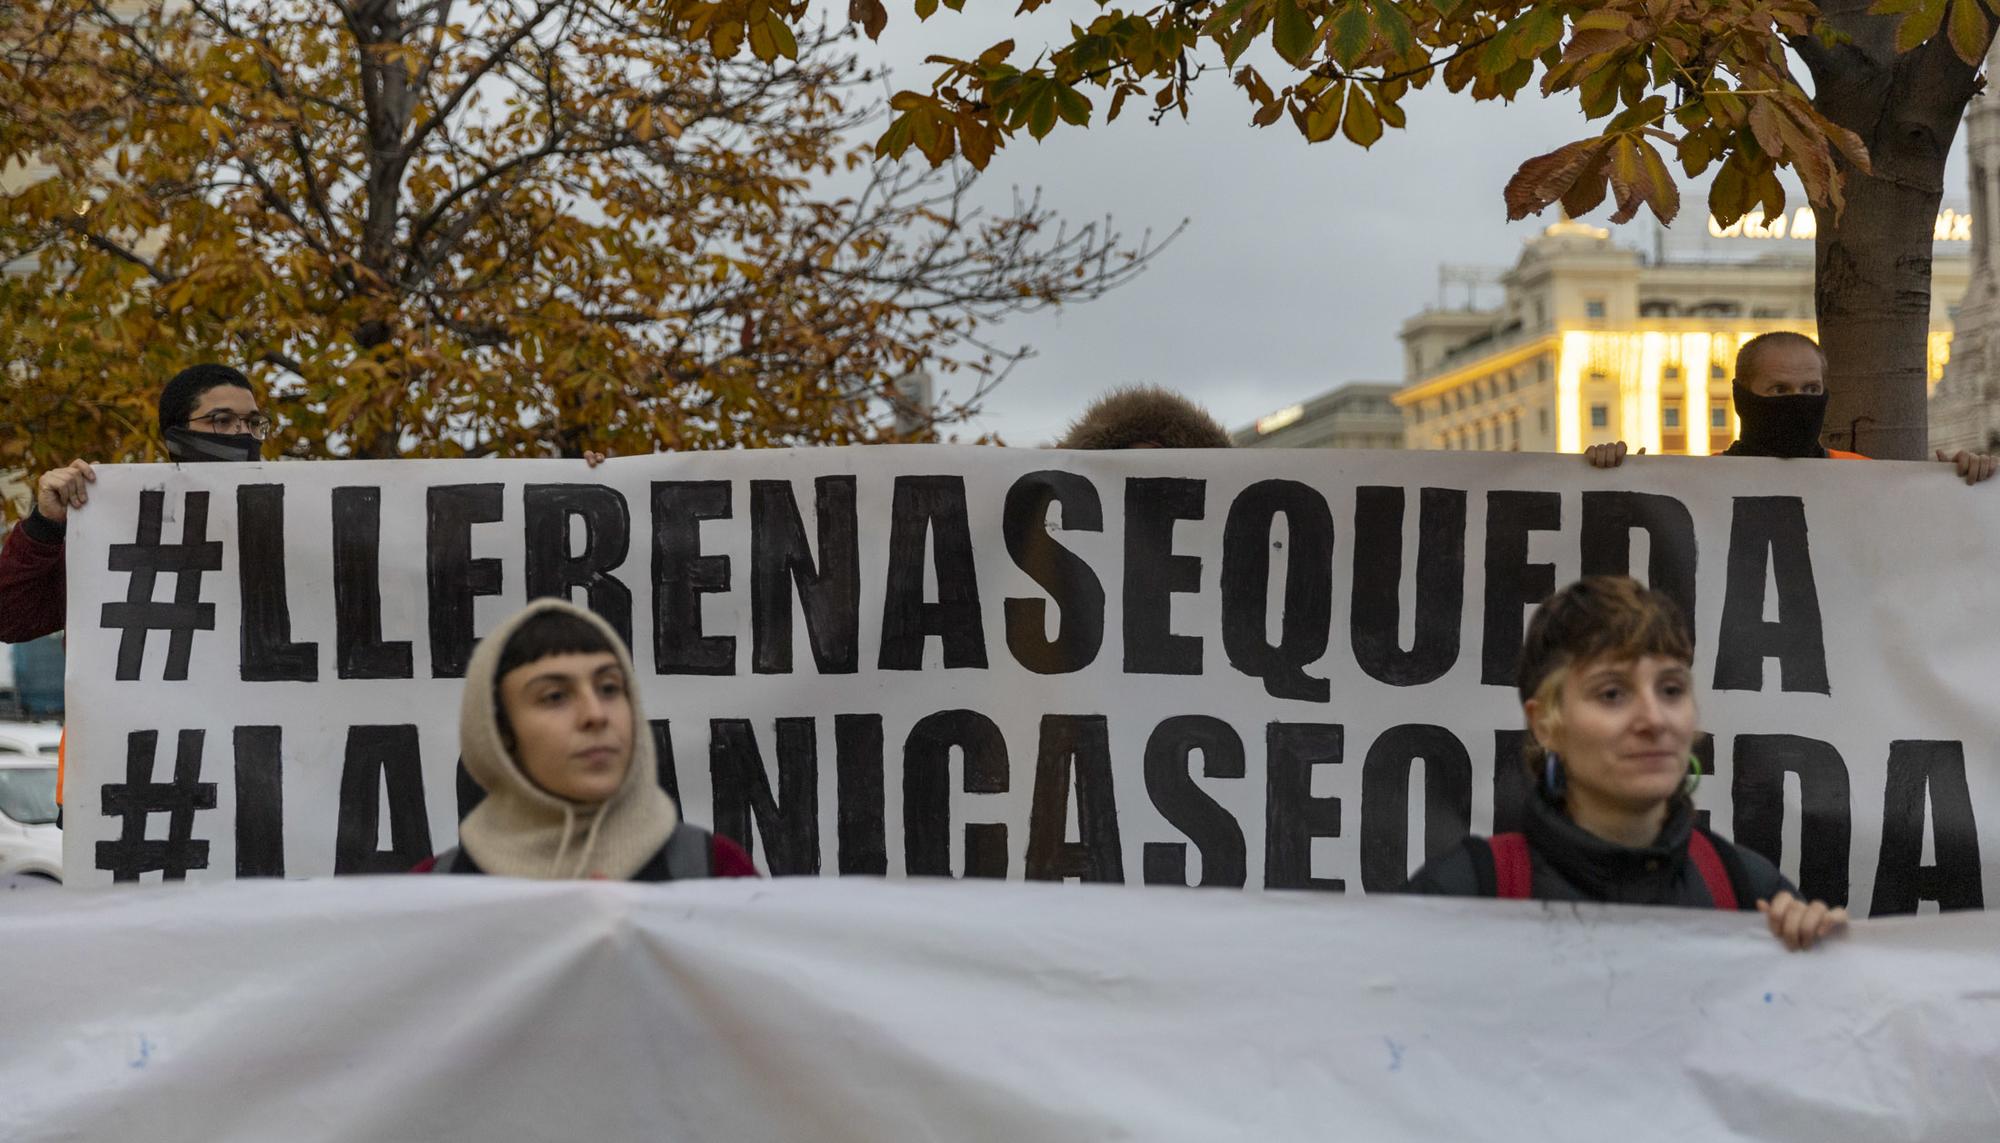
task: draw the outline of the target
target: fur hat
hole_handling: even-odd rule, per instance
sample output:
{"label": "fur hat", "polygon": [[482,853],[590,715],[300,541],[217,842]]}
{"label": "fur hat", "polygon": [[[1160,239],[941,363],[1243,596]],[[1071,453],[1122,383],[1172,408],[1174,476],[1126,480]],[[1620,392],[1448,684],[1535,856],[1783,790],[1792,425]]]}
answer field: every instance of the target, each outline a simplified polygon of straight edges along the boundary
{"label": "fur hat", "polygon": [[1115,390],[1094,402],[1054,446],[1063,449],[1110,450],[1143,447],[1172,448],[1228,448],[1233,444],[1227,431],[1206,412],[1178,393],[1154,386],[1137,386]]}

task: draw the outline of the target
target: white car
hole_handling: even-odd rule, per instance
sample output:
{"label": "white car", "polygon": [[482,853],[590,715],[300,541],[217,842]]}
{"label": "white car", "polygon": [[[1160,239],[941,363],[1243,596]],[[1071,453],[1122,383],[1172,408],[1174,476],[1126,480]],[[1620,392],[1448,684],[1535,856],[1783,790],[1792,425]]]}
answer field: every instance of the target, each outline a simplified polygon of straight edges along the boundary
{"label": "white car", "polygon": [[62,876],[61,832],[56,823],[57,754],[61,739],[61,728],[58,724],[0,722],[0,886],[47,882],[60,883]]}

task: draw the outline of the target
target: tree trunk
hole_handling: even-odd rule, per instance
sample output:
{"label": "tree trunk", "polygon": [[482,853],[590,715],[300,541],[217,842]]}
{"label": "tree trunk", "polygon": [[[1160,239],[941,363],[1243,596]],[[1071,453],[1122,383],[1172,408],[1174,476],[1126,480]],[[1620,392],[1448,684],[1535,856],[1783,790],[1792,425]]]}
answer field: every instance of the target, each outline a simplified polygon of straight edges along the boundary
{"label": "tree trunk", "polygon": [[[383,50],[406,47],[412,30],[397,0],[357,0],[344,7],[348,27],[355,39],[368,147],[362,187],[367,208],[358,243],[357,261],[364,271],[357,292],[372,302],[370,315],[359,324],[353,336],[360,349],[373,350],[397,337],[399,303],[393,287],[398,236],[403,213],[402,186],[410,158],[404,147],[417,100],[404,59]],[[351,448],[357,457],[392,459],[402,455],[402,417],[392,409],[386,426],[357,435]]]}
{"label": "tree trunk", "polygon": [[349,11],[348,22],[356,40],[369,151],[364,177],[367,213],[360,241],[359,262],[378,279],[363,286],[380,290],[391,278],[402,207],[401,190],[410,157],[404,147],[417,99],[401,56],[385,54],[385,50],[406,48],[409,31],[397,0],[367,0]]}
{"label": "tree trunk", "polygon": [[1894,20],[1867,14],[1868,1],[1821,4],[1822,19],[1852,39],[1829,48],[1808,36],[1793,45],[1813,73],[1815,106],[1828,118],[1862,137],[1874,170],[1866,174],[1839,157],[1846,206],[1840,214],[1821,208],[1816,244],[1816,305],[1821,343],[1828,357],[1827,443],[1883,459],[1928,459],[1928,346],[1933,232],[1942,194],[1946,158],[1975,86],[1976,69],[1959,59],[1941,34],[1901,57],[1893,49]]}

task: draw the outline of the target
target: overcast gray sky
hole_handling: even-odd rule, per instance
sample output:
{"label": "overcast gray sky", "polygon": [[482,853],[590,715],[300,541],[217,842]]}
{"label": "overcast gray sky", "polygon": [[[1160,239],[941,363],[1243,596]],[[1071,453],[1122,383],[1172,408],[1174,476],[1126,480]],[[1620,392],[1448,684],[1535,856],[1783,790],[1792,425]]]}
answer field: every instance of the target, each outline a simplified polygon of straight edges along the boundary
{"label": "overcast gray sky", "polygon": [[[1437,301],[1440,264],[1506,266],[1553,215],[1507,224],[1501,189],[1522,160],[1595,132],[1574,103],[1528,95],[1515,105],[1477,104],[1436,87],[1409,97],[1409,130],[1389,132],[1368,152],[1340,140],[1309,147],[1287,120],[1261,131],[1249,124],[1250,105],[1218,70],[1196,85],[1193,117],[1153,126],[1135,99],[1118,122],[1079,130],[1063,125],[1039,145],[1023,134],[998,154],[987,171],[981,195],[1002,206],[1015,188],[1043,188],[1045,202],[1078,222],[1112,214],[1126,233],[1168,233],[1185,217],[1189,228],[1138,281],[1103,299],[1050,314],[1014,318],[998,331],[997,341],[1037,351],[990,399],[975,426],[1019,445],[1046,443],[1099,391],[1140,381],[1179,389],[1200,401],[1232,428],[1350,380],[1400,380],[1401,350],[1395,334],[1404,318]],[[890,0],[890,26],[879,44],[860,43],[863,62],[890,67],[893,87],[925,86],[934,70],[921,60],[932,52],[969,57],[999,39],[1017,39],[1016,62],[1025,62],[1071,19],[1089,19],[1096,6],[1060,1],[1032,18],[1012,18],[1013,0],[969,0],[965,14],[945,10],[919,25],[907,0]],[[1705,232],[1705,185],[1683,188],[1685,210],[1672,232],[1678,240]],[[1643,214],[1620,238],[1641,247],[1652,243],[1650,215]],[[1963,167],[1953,167],[1946,201],[1962,197]],[[1263,73],[1277,87],[1285,69],[1273,59]],[[826,8],[829,18],[845,17],[842,4]]]}

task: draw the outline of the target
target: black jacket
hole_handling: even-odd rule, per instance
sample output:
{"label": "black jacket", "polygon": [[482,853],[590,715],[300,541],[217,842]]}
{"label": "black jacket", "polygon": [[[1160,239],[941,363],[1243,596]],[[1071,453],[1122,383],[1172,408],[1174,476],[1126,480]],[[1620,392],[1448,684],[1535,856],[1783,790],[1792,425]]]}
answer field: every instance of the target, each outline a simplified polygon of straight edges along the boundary
{"label": "black jacket", "polygon": [[[1695,827],[1693,809],[1683,802],[1669,818],[1653,846],[1630,848],[1597,838],[1572,822],[1561,808],[1534,794],[1529,794],[1525,829],[1532,869],[1532,895],[1536,900],[1579,901],[1713,908],[1715,903],[1686,850]],[[1412,878],[1403,891],[1414,894],[1473,897],[1493,895],[1492,861],[1484,839],[1472,838],[1429,862]],[[1780,891],[1797,892],[1767,858],[1711,833],[1710,838],[1737,886],[1738,908],[1753,911],[1758,900],[1768,900]]]}
{"label": "black jacket", "polygon": [[[709,878],[758,877],[755,866],[748,854],[734,841],[682,821],[675,827],[659,850],[629,880],[636,882],[655,882]],[[468,875],[484,875],[485,871],[461,848],[455,846],[418,864],[411,872]]]}

